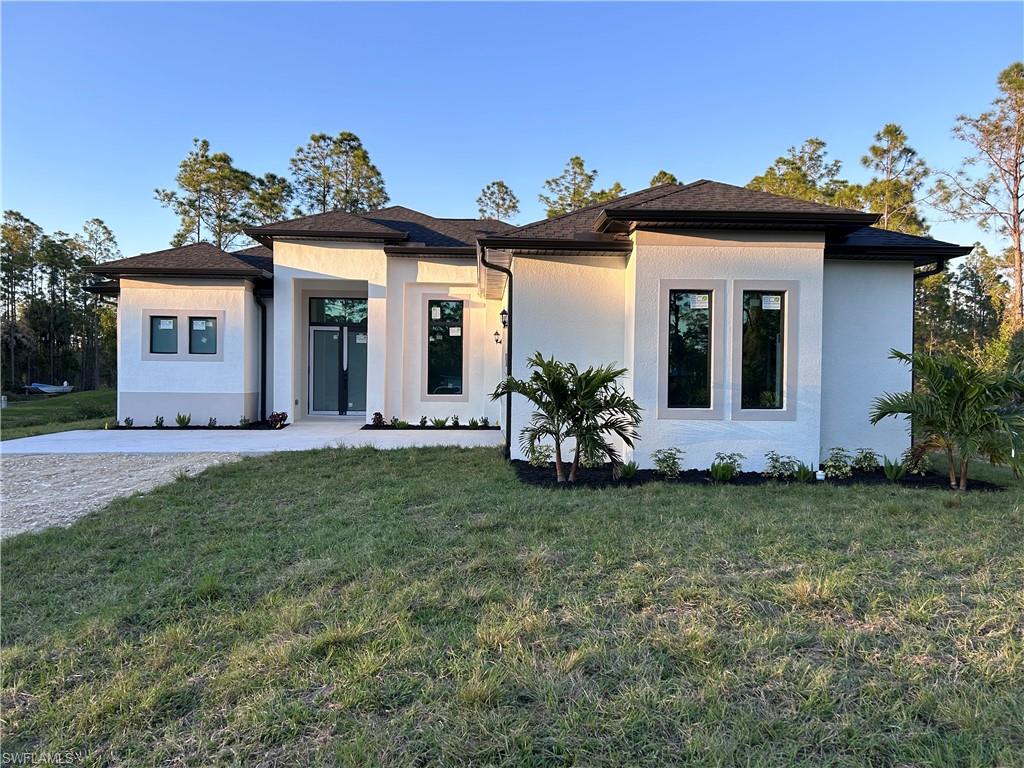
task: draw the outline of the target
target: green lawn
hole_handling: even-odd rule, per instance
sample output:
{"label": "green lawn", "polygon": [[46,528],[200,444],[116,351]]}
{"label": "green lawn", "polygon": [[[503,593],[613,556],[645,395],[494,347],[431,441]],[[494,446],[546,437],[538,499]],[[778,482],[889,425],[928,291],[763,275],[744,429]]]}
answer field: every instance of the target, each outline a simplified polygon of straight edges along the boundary
{"label": "green lawn", "polygon": [[33,396],[29,399],[10,402],[7,408],[0,410],[0,439],[4,440],[76,429],[102,429],[105,422],[113,423],[116,419],[116,391],[111,389],[78,392],[57,396]]}
{"label": "green lawn", "polygon": [[1024,499],[1020,486],[1003,492],[959,494],[883,487],[686,487],[657,483],[630,489],[558,491],[522,487],[494,450],[421,449],[378,453],[364,449],[275,454],[220,466],[143,496],[122,500],[69,528],[9,539],[3,550],[3,751],[78,750],[97,763],[144,765],[188,764],[469,765],[1011,766],[1024,764]]}

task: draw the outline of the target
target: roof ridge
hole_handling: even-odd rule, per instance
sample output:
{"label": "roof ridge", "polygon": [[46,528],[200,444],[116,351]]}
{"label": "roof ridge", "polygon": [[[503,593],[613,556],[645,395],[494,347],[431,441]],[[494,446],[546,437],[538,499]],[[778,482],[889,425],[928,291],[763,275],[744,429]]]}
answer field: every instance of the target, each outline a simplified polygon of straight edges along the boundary
{"label": "roof ridge", "polygon": [[[600,207],[609,207],[614,203],[625,199],[634,197],[642,193],[650,191],[658,187],[647,187],[636,191],[624,194],[617,198],[611,201],[596,202],[553,217],[549,217],[542,220],[533,221],[516,228],[516,231],[532,226],[555,221]],[[678,191],[688,185],[681,185],[675,184],[676,189],[671,191]]]}
{"label": "roof ridge", "polygon": [[[654,187],[650,187],[640,191],[645,191],[655,189],[660,186],[672,186],[676,189],[668,190],[660,194],[651,196],[642,202],[648,203],[666,196],[703,184],[708,183],[709,180],[701,179],[696,181],[685,184],[674,184],[658,185]],[[619,208],[620,207],[610,204],[607,207]]]}

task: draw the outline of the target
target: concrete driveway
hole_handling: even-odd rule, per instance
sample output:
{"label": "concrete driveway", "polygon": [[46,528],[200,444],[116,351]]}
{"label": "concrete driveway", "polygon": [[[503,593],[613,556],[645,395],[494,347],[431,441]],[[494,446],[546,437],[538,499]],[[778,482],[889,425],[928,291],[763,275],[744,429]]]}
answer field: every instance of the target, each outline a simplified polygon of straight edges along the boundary
{"label": "concrete driveway", "polygon": [[172,426],[159,430],[75,430],[0,442],[0,454],[7,456],[19,454],[68,454],[223,453],[258,454],[279,451],[294,451],[340,446],[369,446],[384,449],[427,446],[496,447],[503,444],[502,430],[361,430],[363,420],[304,420],[280,430],[181,430]]}

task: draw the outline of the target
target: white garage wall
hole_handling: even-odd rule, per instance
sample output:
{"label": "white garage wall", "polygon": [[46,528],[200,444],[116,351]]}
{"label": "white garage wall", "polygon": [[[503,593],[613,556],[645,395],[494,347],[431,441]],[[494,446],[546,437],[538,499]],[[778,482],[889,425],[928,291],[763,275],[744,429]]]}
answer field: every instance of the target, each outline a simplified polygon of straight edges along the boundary
{"label": "white garage wall", "polygon": [[872,400],[882,393],[909,390],[913,382],[909,367],[888,358],[889,349],[911,352],[913,341],[913,266],[910,262],[896,263],[828,260],[824,265],[824,308],[821,439],[823,454],[833,445],[853,449],[865,447],[895,459],[910,445],[906,421],[889,419],[873,426],[867,421]]}

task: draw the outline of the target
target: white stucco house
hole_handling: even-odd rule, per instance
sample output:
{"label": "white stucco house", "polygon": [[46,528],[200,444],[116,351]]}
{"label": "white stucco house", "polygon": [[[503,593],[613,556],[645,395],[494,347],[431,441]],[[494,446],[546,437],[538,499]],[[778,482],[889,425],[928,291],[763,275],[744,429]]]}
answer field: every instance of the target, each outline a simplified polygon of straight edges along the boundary
{"label": "white stucco house", "polygon": [[229,253],[204,243],[135,256],[93,268],[104,280],[95,291],[118,295],[118,418],[132,417],[137,425],[190,412],[194,423],[231,424],[281,410],[294,422],[310,419],[371,419],[374,412],[416,423],[422,416],[487,417],[504,428],[512,456],[519,458],[518,433],[531,414],[526,401],[492,402],[490,394],[504,374],[527,375],[525,360],[535,351],[583,366],[616,362],[630,370],[624,386],[644,410],[640,441],[629,456],[648,467],[653,449],[682,446],[689,466],[707,467],[717,451],[742,451],[750,469],[760,469],[764,452],[774,450],[814,464],[833,446],[866,447],[896,457],[910,442],[903,423],[868,424],[868,409],[875,395],[911,386],[908,370],[887,357],[890,348],[912,349],[914,277],[938,270],[969,247],[875,229],[876,216],[703,180],[684,185],[661,185],[551,219],[516,227],[496,221],[438,218],[398,206],[359,215],[336,211],[247,230],[259,246]]}

